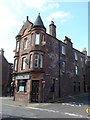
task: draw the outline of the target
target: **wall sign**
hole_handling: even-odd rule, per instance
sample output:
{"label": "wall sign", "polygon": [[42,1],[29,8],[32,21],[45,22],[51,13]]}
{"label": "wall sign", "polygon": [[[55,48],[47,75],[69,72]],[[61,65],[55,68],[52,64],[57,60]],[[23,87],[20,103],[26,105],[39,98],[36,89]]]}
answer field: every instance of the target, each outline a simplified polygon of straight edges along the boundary
{"label": "wall sign", "polygon": [[16,78],[17,80],[24,79],[29,79],[30,77],[30,75],[28,74],[19,74],[21,75],[17,75]]}

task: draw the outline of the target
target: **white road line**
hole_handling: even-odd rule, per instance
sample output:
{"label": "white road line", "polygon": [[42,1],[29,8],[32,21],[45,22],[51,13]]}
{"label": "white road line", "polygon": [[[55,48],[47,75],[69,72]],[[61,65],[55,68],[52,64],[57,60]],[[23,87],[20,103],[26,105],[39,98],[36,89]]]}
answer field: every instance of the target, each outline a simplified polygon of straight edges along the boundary
{"label": "white road line", "polygon": [[73,106],[71,107],[76,106],[81,107],[83,105],[79,104],[79,105],[67,103],[62,103],[62,105],[64,105]]}
{"label": "white road line", "polygon": [[45,109],[33,107],[25,107],[28,108],[36,110],[45,111],[50,112],[54,112],[58,113],[59,111],[52,110],[48,109]]}
{"label": "white road line", "polygon": [[73,116],[82,118],[86,118],[86,116],[76,114],[72,113],[65,113],[65,115]]}

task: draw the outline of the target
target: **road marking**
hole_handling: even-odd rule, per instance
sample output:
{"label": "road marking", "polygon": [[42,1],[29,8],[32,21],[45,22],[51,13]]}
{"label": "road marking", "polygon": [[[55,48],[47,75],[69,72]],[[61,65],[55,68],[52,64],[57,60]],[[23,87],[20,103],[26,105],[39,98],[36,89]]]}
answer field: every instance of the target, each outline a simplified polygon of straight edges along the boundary
{"label": "road marking", "polygon": [[25,107],[28,108],[36,110],[45,111],[50,112],[54,112],[58,113],[59,111],[52,110],[48,109],[37,108],[33,107]]}
{"label": "road marking", "polygon": [[65,115],[74,116],[75,117],[86,118],[90,118],[90,117],[85,116],[72,113],[67,113],[66,111]]}
{"label": "road marking", "polygon": [[62,105],[64,105],[73,106],[71,107],[76,106],[81,107],[83,105],[79,104],[79,105],[67,103],[62,103]]}

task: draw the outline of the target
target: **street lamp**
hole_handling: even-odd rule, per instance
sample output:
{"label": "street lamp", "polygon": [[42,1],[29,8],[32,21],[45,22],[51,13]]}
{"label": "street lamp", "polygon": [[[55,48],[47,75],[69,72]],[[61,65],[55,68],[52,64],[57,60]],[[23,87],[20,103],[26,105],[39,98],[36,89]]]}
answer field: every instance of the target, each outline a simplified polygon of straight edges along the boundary
{"label": "street lamp", "polygon": [[15,101],[15,76],[13,76],[12,83],[13,88],[12,86],[13,93],[13,101]]}

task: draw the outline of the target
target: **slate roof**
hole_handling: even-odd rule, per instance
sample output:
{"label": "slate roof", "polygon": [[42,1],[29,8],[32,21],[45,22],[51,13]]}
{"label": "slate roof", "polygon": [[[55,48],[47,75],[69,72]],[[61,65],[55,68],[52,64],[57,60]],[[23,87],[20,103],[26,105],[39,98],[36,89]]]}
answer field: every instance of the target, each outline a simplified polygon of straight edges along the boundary
{"label": "slate roof", "polygon": [[34,25],[33,23],[33,27],[41,27],[45,28],[43,22],[41,18],[40,13],[39,13],[36,19]]}

